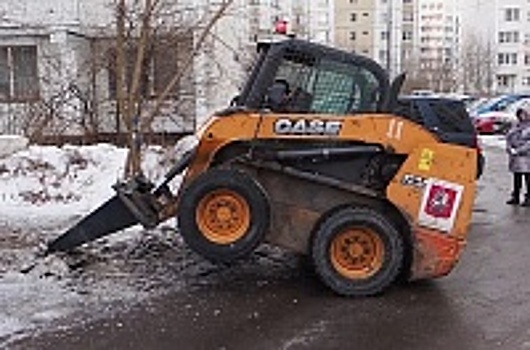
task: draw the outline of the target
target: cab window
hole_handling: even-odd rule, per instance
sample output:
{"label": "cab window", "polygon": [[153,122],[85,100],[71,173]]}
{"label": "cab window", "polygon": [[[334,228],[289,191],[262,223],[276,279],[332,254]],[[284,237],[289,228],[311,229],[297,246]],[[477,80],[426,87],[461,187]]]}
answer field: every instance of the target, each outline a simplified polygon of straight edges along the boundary
{"label": "cab window", "polygon": [[291,52],[285,55],[277,71],[273,84],[282,84],[281,93],[285,93],[285,101],[276,103],[273,110],[291,112],[307,113],[348,114],[375,111],[377,107],[377,102],[380,98],[379,83],[376,77],[366,68],[353,62],[344,62],[327,58],[317,59],[309,55],[305,56]]}

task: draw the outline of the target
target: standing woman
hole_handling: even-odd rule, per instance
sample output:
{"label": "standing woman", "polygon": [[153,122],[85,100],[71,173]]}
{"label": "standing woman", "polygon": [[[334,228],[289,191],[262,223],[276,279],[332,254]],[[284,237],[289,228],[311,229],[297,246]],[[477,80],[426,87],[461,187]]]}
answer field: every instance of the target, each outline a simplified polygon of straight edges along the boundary
{"label": "standing woman", "polygon": [[515,205],[520,204],[520,196],[524,178],[526,193],[524,200],[521,205],[526,207],[530,207],[530,105],[526,104],[516,111],[517,123],[510,129],[506,136],[506,149],[509,155],[509,169],[513,174],[513,189],[511,197],[506,204]]}

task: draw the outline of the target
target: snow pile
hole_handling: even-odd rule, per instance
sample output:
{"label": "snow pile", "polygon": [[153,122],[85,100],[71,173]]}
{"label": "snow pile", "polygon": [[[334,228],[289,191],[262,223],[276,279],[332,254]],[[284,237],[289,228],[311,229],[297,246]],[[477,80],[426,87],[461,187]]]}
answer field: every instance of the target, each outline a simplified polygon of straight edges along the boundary
{"label": "snow pile", "polygon": [[30,146],[27,150],[19,152],[0,162],[0,195],[1,215],[12,218],[53,217],[62,217],[85,213],[99,203],[113,195],[111,185],[116,182],[123,170],[123,166],[127,151],[110,145],[101,145],[80,147],[66,146],[61,148],[53,146]]}
{"label": "snow pile", "polygon": [[[99,144],[91,146],[32,146],[0,161],[0,219],[11,221],[21,219],[27,220],[48,218],[53,219],[84,215],[115,194],[112,187],[123,175],[127,150],[108,144]],[[195,144],[193,136],[181,140],[174,149],[167,150],[156,146],[150,147],[144,151],[142,168],[147,178],[156,181],[160,179],[179,156]],[[178,185],[178,179],[174,182]]]}
{"label": "snow pile", "polygon": [[28,147],[28,139],[22,136],[12,135],[4,135],[0,137],[0,158],[2,158],[24,149]]}

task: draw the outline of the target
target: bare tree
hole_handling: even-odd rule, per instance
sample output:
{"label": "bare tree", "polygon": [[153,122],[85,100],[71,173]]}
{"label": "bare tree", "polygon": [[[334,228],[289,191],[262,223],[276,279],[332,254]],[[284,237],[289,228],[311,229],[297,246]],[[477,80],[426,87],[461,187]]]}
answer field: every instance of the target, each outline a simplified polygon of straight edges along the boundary
{"label": "bare tree", "polygon": [[448,55],[444,48],[433,48],[429,55],[423,56],[418,53],[407,58],[403,59],[404,69],[407,73],[407,80],[402,91],[409,93],[415,90],[427,90],[439,92],[451,92],[458,89],[459,75],[456,58]]}
{"label": "bare tree", "polygon": [[491,95],[493,86],[493,80],[496,62],[495,61],[495,54],[490,40],[482,39],[473,34],[467,36],[463,46],[461,62],[462,62],[460,76],[461,80],[460,84],[466,92],[482,95]]}
{"label": "bare tree", "polygon": [[[176,0],[112,0],[108,7],[114,14],[114,22],[93,31],[85,39],[90,48],[83,57],[79,57],[70,71],[65,72],[65,65],[59,44],[49,50],[39,50],[39,65],[43,72],[40,77],[43,92],[33,100],[16,106],[17,113],[24,116],[19,123],[33,140],[60,134],[97,135],[102,129],[107,130],[109,107],[115,106],[116,115],[115,132],[124,132],[130,151],[126,166],[126,175],[140,173],[140,136],[153,130],[153,122],[159,123],[164,118],[178,119],[180,113],[195,114],[195,84],[192,70],[197,55],[205,51],[205,44],[215,41],[223,42],[222,38],[215,35],[212,29],[227,12],[234,0],[224,0],[199,6]],[[106,90],[104,95],[96,90]]]}
{"label": "bare tree", "polygon": [[[116,96],[118,104],[118,111],[128,136],[129,152],[126,167],[126,175],[141,173],[140,164],[140,146],[139,135],[143,132],[148,130],[155,117],[159,114],[166,100],[171,97],[192,66],[195,58],[202,48],[213,27],[224,15],[234,0],[228,0],[220,2],[218,7],[213,13],[206,11],[205,16],[194,23],[180,23],[171,18],[184,18],[188,10],[176,1],[162,0],[147,0],[128,3],[124,0],[118,0],[116,4]],[[179,59],[175,58],[175,63],[179,67],[170,71],[172,75],[164,77],[165,86],[159,86],[155,96],[150,96],[142,90],[145,86],[143,79],[149,75],[150,63],[156,53],[160,51],[160,43],[175,42],[187,35],[193,39],[193,43]],[[133,64],[129,67],[127,57],[132,50],[134,59]]]}

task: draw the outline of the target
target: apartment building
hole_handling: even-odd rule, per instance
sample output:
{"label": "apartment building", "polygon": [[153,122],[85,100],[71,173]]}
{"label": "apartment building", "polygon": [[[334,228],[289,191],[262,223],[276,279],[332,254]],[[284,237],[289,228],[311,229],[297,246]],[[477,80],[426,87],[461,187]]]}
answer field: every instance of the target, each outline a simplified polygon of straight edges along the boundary
{"label": "apartment building", "polygon": [[[334,0],[305,0],[305,12],[300,15],[302,23],[305,19],[308,34],[306,38],[311,41],[331,45],[333,45],[335,36],[334,33],[334,12]],[[302,4],[301,0],[298,4]]]}
{"label": "apartment building", "polygon": [[418,29],[417,0],[403,0],[402,30],[401,31],[402,35],[401,42],[401,60],[402,64],[401,67],[402,71],[406,71],[413,75],[419,64]]}
{"label": "apartment building", "polygon": [[[113,49],[115,41],[115,7],[107,0],[44,0],[40,1],[20,0],[5,0],[0,3],[0,94],[0,133],[36,133],[57,134],[61,133],[78,134],[88,131],[109,132],[124,130],[116,113],[116,92],[115,53]],[[160,46],[153,44],[151,53],[144,63],[150,67],[147,75],[141,77],[141,94],[150,102],[163,91],[169,75],[176,72],[175,60],[182,60],[184,55],[191,50],[194,36],[187,34],[167,42],[167,49],[161,50]],[[156,118],[154,125],[155,129],[182,132],[193,130],[194,126],[196,88],[192,78],[193,74],[189,71],[179,85],[171,93],[164,110],[172,114],[172,118]],[[194,17],[187,11],[181,10],[179,20],[186,21]],[[127,52],[129,67],[134,60],[135,48]],[[170,26],[170,15],[162,19]]]}
{"label": "apartment building", "polygon": [[461,19],[461,12],[458,0],[419,0],[417,13],[419,45],[419,68],[426,81],[428,87],[437,91],[453,91],[458,89],[458,69],[460,60],[462,36]]}
{"label": "apartment building", "polygon": [[402,57],[404,0],[334,0],[334,7],[334,28],[335,43],[338,47],[364,55],[372,58],[388,69],[391,75],[395,75],[401,71],[401,61]]}
{"label": "apartment building", "polygon": [[512,0],[499,2],[495,12],[497,25],[495,38],[496,42],[496,60],[497,66],[495,79],[496,91],[499,93],[526,92],[530,91],[530,3],[525,0]]}

